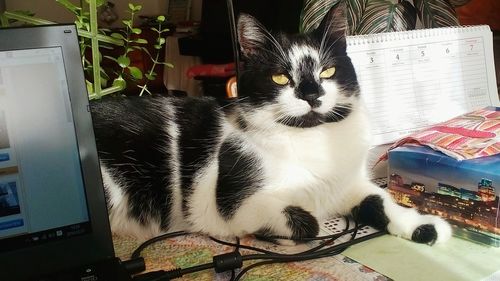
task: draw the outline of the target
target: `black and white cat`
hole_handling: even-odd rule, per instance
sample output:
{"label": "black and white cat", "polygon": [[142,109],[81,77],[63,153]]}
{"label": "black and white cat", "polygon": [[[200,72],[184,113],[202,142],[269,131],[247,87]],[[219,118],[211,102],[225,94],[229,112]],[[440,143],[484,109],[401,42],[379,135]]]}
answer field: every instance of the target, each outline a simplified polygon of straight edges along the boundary
{"label": "black and white cat", "polygon": [[259,22],[249,15],[241,15],[238,21],[238,32],[244,64],[238,86],[239,100],[223,108],[212,98],[170,98],[159,96],[144,98],[107,98],[93,103],[93,118],[112,227],[115,232],[131,234],[144,239],[166,232],[182,230],[220,236],[242,236],[247,234],[274,235],[295,238],[318,236],[319,222],[333,216],[353,214],[356,219],[380,229],[387,229],[391,234],[422,243],[443,242],[451,236],[451,228],[443,219],[398,206],[384,190],[370,182],[366,163],[370,139],[369,121],[360,100],[360,92],[354,68],[346,53],[345,20],[341,8],[330,11],[317,30],[309,34],[290,35],[269,33]]}

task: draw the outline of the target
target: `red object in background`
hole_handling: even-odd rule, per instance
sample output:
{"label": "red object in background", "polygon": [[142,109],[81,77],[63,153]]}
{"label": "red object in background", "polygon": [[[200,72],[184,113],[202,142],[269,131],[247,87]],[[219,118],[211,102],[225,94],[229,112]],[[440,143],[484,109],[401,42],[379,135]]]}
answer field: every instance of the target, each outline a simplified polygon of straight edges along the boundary
{"label": "red object in background", "polygon": [[461,25],[471,25],[486,24],[490,26],[492,30],[500,31],[500,0],[473,0],[463,6],[456,8],[456,11]]}
{"label": "red object in background", "polygon": [[229,63],[227,64],[209,64],[197,65],[189,68],[186,75],[190,78],[213,77],[230,77],[235,75],[235,63]]}

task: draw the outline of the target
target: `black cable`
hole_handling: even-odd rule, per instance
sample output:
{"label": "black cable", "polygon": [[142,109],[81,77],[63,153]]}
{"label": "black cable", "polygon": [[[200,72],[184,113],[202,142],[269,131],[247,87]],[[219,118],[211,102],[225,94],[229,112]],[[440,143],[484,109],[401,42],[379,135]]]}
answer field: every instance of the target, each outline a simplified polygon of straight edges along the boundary
{"label": "black cable", "polygon": [[[236,243],[229,242],[210,237],[214,241],[221,244],[235,247],[234,251],[228,253],[215,256],[213,262],[181,269],[179,268],[168,271],[149,272],[135,277],[134,280],[161,281],[165,281],[181,277],[183,275],[213,268],[217,272],[232,270],[230,281],[238,281],[245,273],[259,265],[297,261],[301,261],[332,256],[340,253],[350,246],[384,234],[387,232],[378,232],[355,239],[358,232],[361,227],[356,221],[353,229],[349,229],[349,219],[344,217],[346,223],[346,227],[342,232],[335,234],[318,237],[302,239],[298,241],[304,242],[318,240],[327,240],[314,247],[299,253],[287,254],[279,253],[255,247],[245,245],[241,245],[239,238],[237,238]],[[169,238],[187,234],[188,233],[180,231],[178,232],[168,233],[151,239],[141,244],[132,254],[132,258],[139,258],[142,250],[153,243]],[[263,260],[243,268],[235,277],[235,269],[243,267],[243,261],[249,261],[252,260]],[[335,245],[335,240],[347,234],[351,234],[350,239],[343,243]],[[251,250],[258,253],[241,256],[239,252],[240,248]]]}
{"label": "black cable", "polygon": [[[236,237],[236,246],[233,252],[237,252],[239,253],[240,246],[241,246],[240,242],[240,238],[238,237]],[[229,281],[234,281],[235,276],[236,276],[235,272],[235,268],[234,267],[231,271],[231,276]]]}
{"label": "black cable", "polygon": [[[282,255],[288,256],[290,255],[301,254],[309,252],[313,252],[327,245],[333,243],[337,239],[349,233],[357,231],[358,227],[352,228],[354,229],[349,229],[350,224],[349,223],[349,219],[346,217],[344,217],[346,224],[346,226],[342,232],[334,234],[322,236],[313,237],[309,238],[303,238],[296,241],[305,242],[319,240],[327,240],[317,246],[306,251],[301,253],[288,254],[284,254],[263,249],[255,247],[244,245],[240,245],[241,248],[258,252],[265,253],[263,254]],[[217,239],[211,236],[210,239],[218,243],[223,245],[236,247],[236,244],[230,242]],[[284,237],[278,236],[271,236],[270,239],[290,239]]]}
{"label": "black cable", "polygon": [[188,234],[187,232],[181,231],[176,231],[178,232],[167,233],[150,239],[144,242],[140,245],[134,251],[131,255],[131,259],[135,259],[140,257],[142,250],[149,246],[150,245],[155,243],[166,239],[175,237]]}
{"label": "black cable", "polygon": [[228,15],[230,30],[231,37],[232,41],[233,55],[235,62],[235,68],[236,72],[237,82],[239,82],[240,76],[240,69],[239,71],[240,65],[239,43],[238,38],[237,29],[234,11],[233,2],[232,0],[226,0],[227,3]]}
{"label": "black cable", "polygon": [[251,265],[244,268],[236,277],[233,281],[239,281],[245,273],[258,266],[269,264],[290,262],[297,261],[303,261],[307,260],[320,258],[333,256],[341,253],[350,246],[385,234],[387,233],[381,231],[354,240],[350,240],[341,244],[330,247],[320,252],[304,255],[296,254],[298,255],[292,255],[288,257],[278,256],[274,257],[268,256],[253,256],[249,255],[247,256],[243,256],[243,260],[264,259],[268,259]]}

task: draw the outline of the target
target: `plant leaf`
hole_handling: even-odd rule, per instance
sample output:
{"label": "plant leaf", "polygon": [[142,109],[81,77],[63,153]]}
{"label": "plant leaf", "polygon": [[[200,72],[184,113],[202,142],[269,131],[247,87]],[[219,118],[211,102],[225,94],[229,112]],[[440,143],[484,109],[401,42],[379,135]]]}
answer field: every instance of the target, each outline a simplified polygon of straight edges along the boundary
{"label": "plant leaf", "polygon": [[165,44],[166,40],[165,38],[160,38],[162,37],[158,38],[157,42],[160,46],[161,45]]}
{"label": "plant leaf", "polygon": [[357,30],[358,27],[361,21],[363,15],[365,11],[367,1],[365,0],[346,0],[346,4],[347,8],[346,14],[348,23],[348,30],[349,28],[348,34],[353,34],[355,30]]}
{"label": "plant leaf", "polygon": [[132,41],[138,44],[147,44],[148,42],[147,40],[142,38],[139,38]]}
{"label": "plant leaf", "polygon": [[104,57],[103,55],[103,57],[111,60],[117,63],[118,63],[118,60],[114,57],[105,55]]}
{"label": "plant leaf", "polygon": [[129,66],[130,64],[130,59],[127,57],[122,55],[117,58],[117,61],[120,66],[120,67],[125,68]]}
{"label": "plant leaf", "polygon": [[300,16],[299,31],[302,33],[310,32],[318,27],[324,17],[330,9],[332,7],[340,2],[342,0],[305,0],[303,6]]}
{"label": "plant leaf", "polygon": [[174,65],[170,63],[162,62],[157,62],[157,64],[163,65],[170,68],[174,68]]}
{"label": "plant leaf", "polygon": [[165,16],[161,15],[159,16],[155,19],[159,22],[164,22],[165,20]]}
{"label": "plant leaf", "polygon": [[143,75],[142,71],[137,67],[131,66],[129,66],[128,69],[130,72],[131,76],[135,79],[139,80],[142,79]]}
{"label": "plant leaf", "polygon": [[112,33],[110,36],[116,39],[124,40],[125,42],[126,38],[120,33]]}
{"label": "plant leaf", "polygon": [[60,4],[64,7],[69,11],[76,15],[79,15],[81,8],[75,5],[68,0],[56,0],[56,2]]}
{"label": "plant leaf", "polygon": [[366,8],[360,23],[354,33],[355,34],[365,34],[387,32],[396,31],[411,30],[415,28],[416,20],[416,11],[412,4],[406,1],[402,1],[394,4],[390,1],[386,0],[367,0]]}
{"label": "plant leaf", "polygon": [[132,28],[131,31],[132,33],[137,34],[141,34],[142,32],[143,31],[139,28]]}
{"label": "plant leaf", "polygon": [[418,11],[418,15],[425,28],[433,28],[451,26],[458,26],[459,24],[455,11],[452,5],[446,0],[414,0],[415,7]]}
{"label": "plant leaf", "polygon": [[150,73],[152,74],[147,73],[146,75],[145,73],[145,76],[147,79],[152,81],[155,80],[155,79],[157,75],[155,72]]}
{"label": "plant leaf", "polygon": [[132,28],[132,21],[130,20],[122,20],[122,23],[126,26],[130,28]]}
{"label": "plant leaf", "polygon": [[449,0],[449,1],[453,6],[454,7],[459,7],[464,5],[471,1],[472,0]]}
{"label": "plant leaf", "polygon": [[119,77],[115,79],[114,80],[112,84],[114,86],[119,87],[123,89],[127,88],[126,87],[126,81],[121,77]]}
{"label": "plant leaf", "polygon": [[93,85],[90,81],[86,80],[85,81],[88,94],[93,93]]}

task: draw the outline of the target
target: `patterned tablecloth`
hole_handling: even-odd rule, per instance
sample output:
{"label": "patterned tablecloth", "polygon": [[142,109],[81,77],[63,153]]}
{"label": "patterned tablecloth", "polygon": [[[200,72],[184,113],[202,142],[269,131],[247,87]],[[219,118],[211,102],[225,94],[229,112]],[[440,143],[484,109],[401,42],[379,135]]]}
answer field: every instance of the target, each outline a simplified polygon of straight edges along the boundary
{"label": "patterned tablecloth", "polygon": [[[350,281],[386,281],[390,279],[342,255],[333,256],[309,261],[259,266],[245,274],[242,280],[253,281],[282,280],[292,281],[297,280],[317,281],[321,280]],[[205,236],[191,234],[161,241],[146,248],[142,254],[146,261],[147,272],[162,269],[184,268],[205,263],[212,262],[212,256],[233,251],[234,247],[217,244]],[[304,244],[295,246],[281,246],[247,237],[241,240],[241,244],[262,248],[272,251],[286,253],[300,252],[310,247]],[[114,243],[116,255],[124,260],[128,259],[130,255],[140,242],[130,237],[114,236]],[[196,273],[190,274],[176,280],[229,280],[231,273],[215,273],[212,269]],[[241,250],[242,254],[253,253],[247,250]],[[246,261],[243,266],[250,265]]]}

